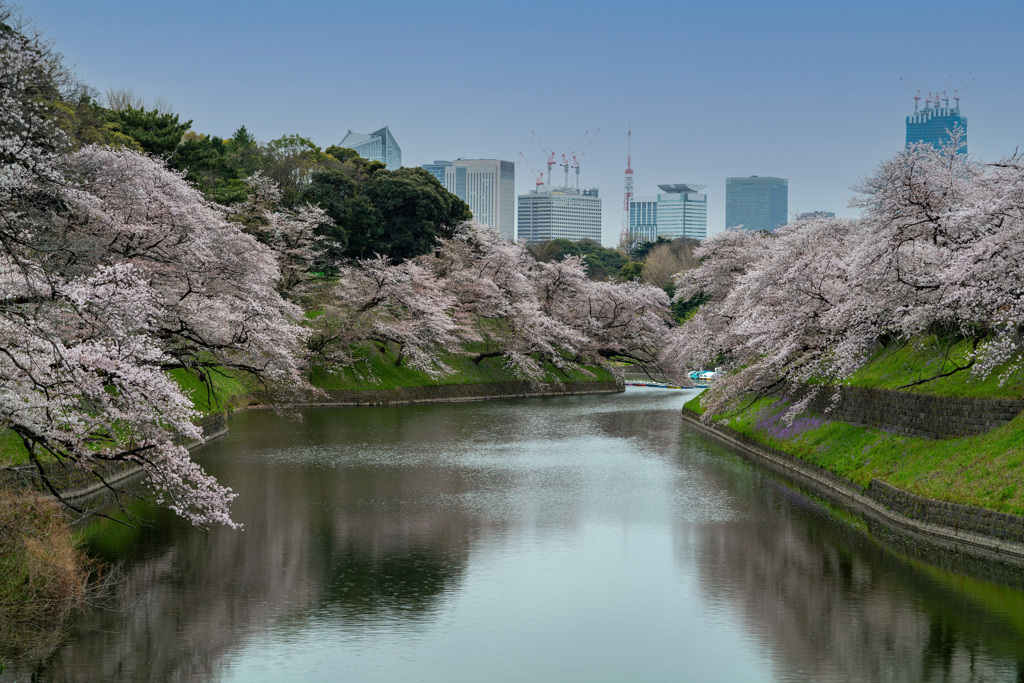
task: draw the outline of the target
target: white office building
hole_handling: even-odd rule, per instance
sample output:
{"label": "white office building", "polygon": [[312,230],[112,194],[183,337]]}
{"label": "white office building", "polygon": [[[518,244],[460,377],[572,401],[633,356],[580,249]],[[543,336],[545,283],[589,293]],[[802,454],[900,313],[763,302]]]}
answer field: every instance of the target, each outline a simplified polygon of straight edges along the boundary
{"label": "white office building", "polygon": [[541,185],[534,190],[518,197],[518,237],[531,243],[542,242],[560,238],[576,241],[587,239],[601,243],[602,211],[601,201],[596,188],[582,190],[571,187],[556,187]]}
{"label": "white office building", "polygon": [[670,239],[685,237],[701,240],[705,239],[707,234],[707,195],[702,192],[707,186],[688,183],[658,185],[662,192],[655,197],[637,197],[630,201],[629,230],[633,239],[639,241],[654,241],[659,237]]}
{"label": "white office building", "polygon": [[495,159],[457,159],[453,161],[438,161],[422,166],[436,177],[444,187],[467,203],[476,221],[493,228],[501,235],[511,241],[515,241],[515,166],[513,162]]}

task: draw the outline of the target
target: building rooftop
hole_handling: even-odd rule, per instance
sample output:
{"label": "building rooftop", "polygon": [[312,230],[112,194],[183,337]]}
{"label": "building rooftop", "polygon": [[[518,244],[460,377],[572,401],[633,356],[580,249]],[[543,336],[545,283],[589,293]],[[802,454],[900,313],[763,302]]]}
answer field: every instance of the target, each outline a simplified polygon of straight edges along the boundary
{"label": "building rooftop", "polygon": [[659,184],[658,186],[664,193],[684,193],[699,192],[705,189],[707,185],[687,183],[676,183],[674,184]]}

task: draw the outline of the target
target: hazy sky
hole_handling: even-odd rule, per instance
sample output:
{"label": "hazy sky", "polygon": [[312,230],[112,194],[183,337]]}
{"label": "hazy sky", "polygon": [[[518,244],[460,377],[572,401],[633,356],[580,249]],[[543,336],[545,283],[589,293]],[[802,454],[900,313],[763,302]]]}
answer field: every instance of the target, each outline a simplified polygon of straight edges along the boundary
{"label": "hazy sky", "polygon": [[518,192],[533,188],[533,180],[518,154],[522,151],[536,168],[543,168],[544,155],[531,138],[531,130],[558,153],[571,148],[586,131],[601,130],[581,165],[581,184],[601,188],[605,244],[615,244],[620,227],[627,123],[632,121],[636,195],[654,195],[658,183],[685,182],[707,184],[709,233],[723,229],[726,176],[771,175],[789,178],[789,213],[821,209],[845,214],[851,186],[902,145],[913,93],[904,82],[925,90],[968,85],[961,101],[971,150],[987,160],[1010,154],[1024,142],[1024,2],[649,2],[366,2],[268,1],[29,0],[21,5],[85,81],[99,89],[127,86],[146,98],[164,97],[195,131],[227,136],[243,123],[261,141],[296,132],[324,146],[339,142],[349,128],[366,133],[388,124],[402,148],[404,166],[457,157],[516,160]]}

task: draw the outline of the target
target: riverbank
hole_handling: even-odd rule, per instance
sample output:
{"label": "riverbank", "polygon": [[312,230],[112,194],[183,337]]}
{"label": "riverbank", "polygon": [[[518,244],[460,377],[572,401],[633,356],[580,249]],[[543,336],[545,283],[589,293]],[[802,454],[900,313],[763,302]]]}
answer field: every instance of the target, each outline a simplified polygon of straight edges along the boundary
{"label": "riverbank", "polygon": [[[782,394],[741,402],[702,422],[703,407],[696,398],[684,406],[684,418],[694,427],[739,449],[742,453],[845,504],[850,504],[898,529],[965,551],[1024,565],[1024,418],[1018,385],[990,380],[972,382],[970,372],[959,373],[900,390],[915,377],[940,375],[949,369],[929,359],[928,349],[905,347],[879,356],[843,388],[823,387],[807,412],[790,421],[784,419],[792,400],[799,397]],[[955,356],[967,348],[954,348],[948,363],[963,362]]]}
{"label": "riverbank", "polygon": [[731,447],[746,458],[765,466],[786,478],[833,502],[852,508],[906,535],[959,552],[1024,567],[1024,517],[915,495],[877,479],[872,479],[867,486],[861,486],[827,469],[780,450],[722,424],[704,424],[694,411],[683,408],[683,418],[691,428]]}

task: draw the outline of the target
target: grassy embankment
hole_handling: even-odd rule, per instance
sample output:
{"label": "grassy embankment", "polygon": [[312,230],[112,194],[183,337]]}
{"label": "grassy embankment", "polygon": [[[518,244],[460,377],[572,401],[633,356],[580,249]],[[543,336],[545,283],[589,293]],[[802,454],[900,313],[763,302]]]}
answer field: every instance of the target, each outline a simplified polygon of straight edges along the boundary
{"label": "grassy embankment", "polygon": [[[864,486],[875,478],[917,495],[1010,513],[1024,515],[1024,413],[1006,425],[981,436],[943,440],[915,438],[830,420],[825,416],[807,415],[797,418],[792,425],[784,425],[780,419],[786,408],[773,398],[744,403],[714,416],[716,421],[728,420],[728,426],[746,436],[820,466]],[[929,340],[919,348],[909,347],[881,352],[847,383],[853,386],[896,389],[925,377],[936,376],[954,369],[954,362],[961,365],[971,346],[965,342],[954,345],[947,360],[935,353],[940,349],[936,340]],[[968,370],[902,390],[937,396],[983,398],[1020,398],[1024,392],[1024,384],[1018,376],[1000,387],[997,373],[982,382]],[[685,406],[703,414],[698,397]]]}

